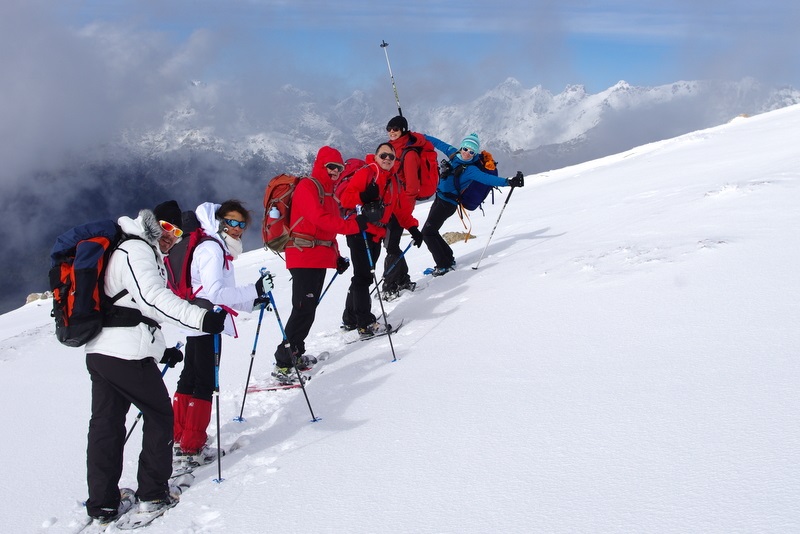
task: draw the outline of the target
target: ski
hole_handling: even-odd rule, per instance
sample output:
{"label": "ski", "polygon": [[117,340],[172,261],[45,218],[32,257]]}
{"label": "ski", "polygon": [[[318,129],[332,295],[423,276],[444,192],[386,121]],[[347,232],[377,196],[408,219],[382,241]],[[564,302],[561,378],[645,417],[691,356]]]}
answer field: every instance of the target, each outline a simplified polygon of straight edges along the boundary
{"label": "ski", "polygon": [[191,486],[194,481],[194,476],[190,474],[185,474],[177,478],[169,480],[172,492],[177,489],[178,493],[171,502],[157,509],[149,511],[141,510],[140,503],[129,511],[121,516],[114,524],[115,530],[133,530],[147,526],[160,517],[167,511],[178,504],[182,493]]}
{"label": "ski", "polygon": [[[116,519],[112,519],[111,521],[103,522],[86,515],[78,522],[77,528],[71,532],[76,534],[80,533],[85,534],[99,534],[105,532],[114,523]],[[120,488],[120,509],[123,513],[118,517],[121,517],[135,506],[136,499],[134,490],[129,488]]]}
{"label": "ski", "polygon": [[455,270],[455,268],[450,268],[444,272],[440,274],[435,274],[438,270],[434,267],[428,267],[430,268],[426,268],[423,272],[423,275],[436,277],[445,275],[446,274]]}
{"label": "ski", "polygon": [[[210,465],[216,465],[217,461],[217,456],[209,457],[208,461],[201,462],[189,461],[178,456],[173,461],[173,472],[170,478],[170,484],[179,486],[183,486],[183,481],[180,479],[185,475],[193,475],[197,470]],[[242,447],[243,443],[238,439],[229,446],[222,449],[222,456],[224,457],[236,451]],[[191,482],[186,486],[191,486]],[[193,481],[194,477],[192,476],[191,481]]]}
{"label": "ski", "polygon": [[349,339],[345,341],[345,344],[350,344],[362,341],[367,341],[385,336],[390,333],[393,334],[400,330],[404,324],[405,319],[402,319],[399,324],[395,325],[390,325],[390,330],[382,330],[369,337],[361,337],[359,334],[358,337],[354,339]]}
{"label": "ski", "polygon": [[[273,379],[269,379],[259,382],[258,381],[248,386],[247,391],[249,393],[273,391],[280,391],[301,388],[301,383],[296,380],[290,383],[285,383],[279,382]],[[308,369],[300,373],[304,384],[308,382],[314,375],[323,373],[320,363],[330,358],[330,353],[325,351],[316,356],[317,362]]]}

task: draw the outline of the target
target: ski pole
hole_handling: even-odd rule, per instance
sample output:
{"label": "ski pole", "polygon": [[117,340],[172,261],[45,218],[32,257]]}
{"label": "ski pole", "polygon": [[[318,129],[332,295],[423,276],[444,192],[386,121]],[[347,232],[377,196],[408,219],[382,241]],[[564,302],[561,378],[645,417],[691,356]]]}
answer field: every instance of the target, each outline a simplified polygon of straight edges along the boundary
{"label": "ski pole", "polygon": [[336,272],[335,272],[332,278],[320,296],[317,303],[319,304],[331,285],[338,275],[338,271]]}
{"label": "ski pole", "polygon": [[[217,437],[217,450],[218,478],[213,482],[220,483],[224,480],[221,475],[221,459],[222,455],[221,442],[221,435],[220,413],[219,396],[220,392],[219,383],[219,372],[221,353],[221,334],[214,334],[214,351],[215,379],[214,396],[216,400],[216,415]],[[217,307],[213,310],[216,314],[221,308]]]}
{"label": "ski pole", "polygon": [[[381,310],[384,320],[384,326],[385,326],[393,358],[393,362],[397,361],[396,355],[391,336],[391,330],[388,324],[388,319],[384,307],[379,287],[378,286],[378,282],[374,264],[366,231],[362,229],[361,233],[364,240],[367,255],[370,267],[371,273],[376,284],[376,289]],[[361,215],[361,207],[359,204],[356,208],[358,214]]]}
{"label": "ski pole", "polygon": [[[291,345],[286,335],[284,327],[279,315],[271,290],[267,295],[270,301],[283,337],[284,345],[284,350],[291,355]],[[306,401],[312,417],[312,422],[316,422],[319,420],[315,415],[306,391],[304,381],[296,364],[296,359],[292,358],[297,376]]]}
{"label": "ski pole", "polygon": [[[386,277],[395,267],[406,254],[413,244],[413,240],[412,240],[397,259],[396,259],[384,273],[378,284],[382,283]],[[374,292],[374,288],[370,293],[370,296]]]}
{"label": "ski pole", "polygon": [[491,240],[502,216],[504,210],[509,201],[512,194],[515,188],[516,187],[512,186],[506,199],[501,209],[500,213],[496,222],[493,228],[481,255],[476,265],[472,267],[473,270],[477,270],[479,266]]}
{"label": "ski pole", "polygon": [[240,414],[234,421],[243,422],[243,413],[252,370],[256,353],[256,349],[259,337],[263,317],[266,306],[266,303],[263,303],[260,308],[260,312],[252,351],[250,356],[251,358],[243,398]]}
{"label": "ski pole", "polygon": [[402,112],[397,89],[389,60],[388,53],[388,44],[383,39],[380,47],[384,49],[385,54],[388,68],[393,89],[398,109],[398,115],[402,117]]}
{"label": "ski pole", "polygon": [[[144,414],[140,410],[133,424],[125,437],[124,444],[126,444],[132,433],[134,429]],[[169,364],[165,364],[163,368],[161,374],[162,379],[169,368]],[[175,344],[175,348],[179,349],[183,346],[183,342],[179,342]]]}

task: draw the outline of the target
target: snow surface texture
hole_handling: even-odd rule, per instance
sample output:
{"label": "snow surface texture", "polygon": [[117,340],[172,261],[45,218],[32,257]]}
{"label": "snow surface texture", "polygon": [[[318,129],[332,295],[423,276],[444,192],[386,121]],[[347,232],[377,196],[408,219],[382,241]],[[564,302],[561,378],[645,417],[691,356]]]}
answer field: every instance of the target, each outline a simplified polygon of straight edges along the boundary
{"label": "snow surface texture", "polygon": [[[469,269],[477,262],[500,212],[500,203],[472,215],[473,240],[454,244],[459,269],[441,278],[423,280],[420,290],[385,305],[393,321],[405,317],[408,323],[393,339],[398,361],[393,364],[387,338],[345,346],[338,330],[348,276],[338,278],[322,302],[308,345],[310,352],[331,351],[331,357],[306,390],[319,421],[313,424],[301,391],[249,394],[242,423],[232,421],[239,414],[258,314],[244,314],[238,322],[241,338],[224,340],[221,379],[222,444],[243,440],[243,448],[223,459],[223,482],[215,484],[216,468],[204,469],[176,507],[148,528],[148,533],[375,532],[426,533],[544,532],[800,532],[799,328],[800,262],[800,107],[794,106],[572,167],[527,177],[527,186],[513,194],[478,270]],[[53,336],[48,301],[37,301],[0,317],[0,394],[4,483],[0,487],[4,532],[63,532],[83,511],[79,504],[85,497],[85,454],[90,388],[82,351],[60,346]],[[275,297],[284,322],[290,313],[290,276],[276,255],[254,250],[236,261],[241,282],[255,280],[262,264],[277,274]],[[267,376],[280,335],[274,315],[267,313],[261,331],[253,379]],[[140,427],[128,444],[122,484],[134,487]],[[432,263],[428,251],[411,248],[407,259],[415,278]],[[164,377],[172,392],[179,373],[176,368]],[[442,230],[463,231],[456,216]],[[176,329],[166,327],[167,342],[178,342]],[[417,207],[417,216],[424,221],[429,202]]]}

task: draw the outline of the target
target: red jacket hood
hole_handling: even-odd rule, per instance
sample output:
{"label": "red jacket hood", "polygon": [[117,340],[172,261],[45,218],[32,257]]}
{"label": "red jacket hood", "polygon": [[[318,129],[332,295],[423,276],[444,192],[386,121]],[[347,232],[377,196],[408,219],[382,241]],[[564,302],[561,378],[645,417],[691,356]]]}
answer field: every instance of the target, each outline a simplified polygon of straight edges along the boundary
{"label": "red jacket hood", "polygon": [[325,165],[329,163],[337,163],[344,166],[344,162],[341,153],[336,149],[326,145],[320,148],[316,157],[312,170],[311,175],[322,183],[324,188],[327,190],[329,189],[328,185],[333,183],[332,182]]}

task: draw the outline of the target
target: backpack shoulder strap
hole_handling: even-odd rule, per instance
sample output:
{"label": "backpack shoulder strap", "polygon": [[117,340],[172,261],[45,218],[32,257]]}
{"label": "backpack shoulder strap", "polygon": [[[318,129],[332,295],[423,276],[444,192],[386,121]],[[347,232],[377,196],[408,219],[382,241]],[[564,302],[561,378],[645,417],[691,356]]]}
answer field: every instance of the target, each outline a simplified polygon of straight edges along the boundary
{"label": "backpack shoulder strap", "polygon": [[329,194],[326,194],[323,187],[319,181],[315,178],[311,176],[306,177],[313,182],[316,186],[317,187],[320,198],[320,204],[324,203],[324,200],[325,196],[333,196],[333,193]]}

